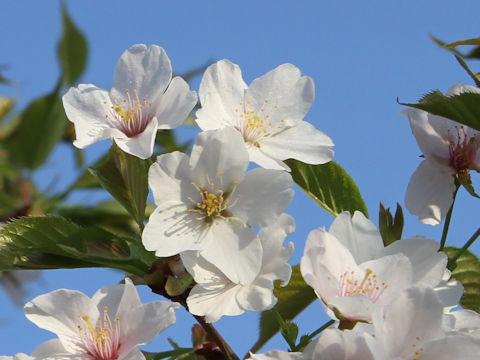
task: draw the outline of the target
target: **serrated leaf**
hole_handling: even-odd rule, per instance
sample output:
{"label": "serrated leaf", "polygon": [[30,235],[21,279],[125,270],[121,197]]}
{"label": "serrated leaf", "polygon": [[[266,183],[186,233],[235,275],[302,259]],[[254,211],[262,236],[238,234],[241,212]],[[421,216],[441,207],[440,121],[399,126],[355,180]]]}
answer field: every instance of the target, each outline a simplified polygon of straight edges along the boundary
{"label": "serrated leaf", "polygon": [[[292,267],[292,275],[289,284],[285,287],[281,287],[277,283],[273,292],[278,299],[275,309],[279,312],[282,318],[286,321],[290,321],[303,311],[307,306],[317,299],[313,289],[305,283],[300,272],[300,266],[298,265]],[[250,351],[254,353],[258,351],[264,344],[280,330],[278,322],[271,311],[265,311],[261,313],[260,322],[260,334],[259,338]]]}
{"label": "serrated leaf", "polygon": [[401,239],[403,228],[404,222],[403,211],[400,205],[397,202],[397,209],[396,207],[395,217],[393,217],[388,207],[386,210],[382,203],[380,203],[379,216],[379,228],[383,242],[385,247],[396,241]]}
{"label": "serrated leaf", "polygon": [[13,162],[29,169],[35,169],[44,163],[51,152],[62,137],[67,120],[63,107],[56,93],[53,93],[37,99],[30,103],[26,109],[20,116],[19,124],[5,141],[5,145]]}
{"label": "serrated leaf", "polygon": [[[456,260],[456,266],[452,273],[452,277],[459,281],[464,287],[464,292],[460,302],[463,308],[473,310],[480,313],[480,262],[477,256],[467,250]],[[452,247],[448,247],[443,250],[448,256],[450,258],[456,255],[460,249]]]}
{"label": "serrated leaf", "polygon": [[332,161],[328,163],[319,165],[314,165],[306,164],[297,160],[290,159],[285,161],[290,168],[292,177],[296,184],[328,212],[335,217],[343,211],[349,211],[353,214],[356,210],[361,211],[364,215],[368,217],[368,212],[364,201],[356,184],[344,169],[338,164]]}
{"label": "serrated leaf", "polygon": [[468,126],[472,128],[480,131],[480,94],[474,93],[462,93],[458,95],[450,96],[445,96],[438,90],[425,95],[417,104],[403,103],[399,104],[423,110],[435,115],[442,116]]}
{"label": "serrated leaf", "polygon": [[91,173],[95,176],[103,187],[131,214],[139,226],[141,231],[143,228],[143,223],[145,219],[145,213],[146,201],[148,193],[148,166],[147,161],[138,158],[122,151],[114,144],[110,150],[109,154],[105,161],[89,169]]}
{"label": "serrated leaf", "polygon": [[118,269],[140,276],[144,274],[153,260],[153,255],[145,250],[139,242],[131,242],[99,228],[91,227],[81,227],[61,217],[55,216],[45,216],[43,217],[28,217],[15,220],[4,227],[0,230],[0,270],[27,269],[47,269],[93,267],[106,267]]}
{"label": "serrated leaf", "polygon": [[62,20],[63,30],[61,39],[58,46],[58,57],[59,57],[63,72],[62,77],[62,82],[67,85],[71,85],[75,83],[84,71],[87,59],[87,43],[85,38],[75,25],[71,19],[64,4],[62,6]]}

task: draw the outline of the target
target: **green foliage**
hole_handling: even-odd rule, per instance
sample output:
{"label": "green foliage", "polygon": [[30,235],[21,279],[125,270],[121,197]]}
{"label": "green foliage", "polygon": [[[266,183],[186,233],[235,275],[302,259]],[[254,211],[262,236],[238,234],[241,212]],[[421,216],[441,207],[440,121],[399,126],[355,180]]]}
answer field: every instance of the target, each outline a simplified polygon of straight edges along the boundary
{"label": "green foliage", "polygon": [[58,57],[59,57],[63,72],[62,77],[62,82],[66,85],[72,85],[79,79],[85,68],[87,60],[87,51],[88,53],[87,43],[83,35],[74,24],[69,15],[64,4],[62,6],[62,17],[63,31],[62,38],[58,46]]}
{"label": "green foliage", "polygon": [[380,203],[379,216],[379,230],[381,234],[383,241],[385,247],[396,241],[401,239],[404,223],[403,211],[399,203],[396,208],[395,216],[393,218],[389,208],[385,209],[382,203]]}
{"label": "green foliage", "polygon": [[295,183],[328,212],[335,217],[343,211],[349,211],[353,214],[357,210],[363,212],[364,215],[368,217],[368,211],[363,199],[357,186],[353,180],[343,168],[338,164],[332,161],[328,163],[319,165],[312,165],[306,164],[297,160],[290,159],[285,161],[291,169],[291,174]]}
{"label": "green foliage", "polygon": [[[274,293],[278,300],[275,309],[285,321],[290,321],[303,311],[303,310],[317,298],[312,288],[306,284],[300,272],[300,266],[298,265],[292,267],[292,275],[289,283],[286,287],[282,287],[276,284]],[[260,324],[260,334],[259,338],[250,351],[256,352],[272,337],[280,330],[280,326],[272,311],[266,311],[261,313]]]}
{"label": "green foliage", "polygon": [[[456,266],[452,272],[452,277],[459,281],[464,287],[464,293],[461,299],[460,303],[464,308],[480,312],[480,262],[477,256],[467,250],[456,260]],[[443,250],[448,256],[450,258],[454,257],[460,249],[452,247],[448,247]]]}
{"label": "green foliage", "polygon": [[61,217],[55,216],[45,216],[43,217],[28,217],[15,220],[4,227],[0,232],[0,270],[27,269],[47,269],[93,267],[108,267],[118,269],[140,276],[144,274],[153,260],[153,255],[145,250],[141,243],[128,241],[104,230],[96,227],[81,227]]}
{"label": "green foliage", "polygon": [[172,359],[183,359],[190,356],[194,354],[194,349],[190,348],[180,348],[169,351],[157,353],[147,352],[143,351],[146,360],[157,360],[169,358]]}
{"label": "green foliage", "polygon": [[114,144],[111,148],[108,156],[102,163],[90,168],[90,172],[95,176],[103,187],[131,214],[139,226],[141,232],[143,229],[143,223],[145,219],[145,213],[146,201],[148,193],[148,166],[147,161],[126,153],[121,150]]}
{"label": "green foliage", "polygon": [[468,126],[472,128],[480,131],[480,94],[474,93],[464,93],[453,96],[445,96],[438,90],[425,95],[417,104],[403,103],[399,103],[402,105],[408,106],[426,111],[432,114],[445,117]]}
{"label": "green foliage", "polygon": [[18,126],[6,140],[5,145],[11,157],[12,162],[16,162],[16,165],[30,169],[35,169],[42,165],[63,135],[67,120],[61,102],[55,92],[37,99],[30,103],[26,109],[20,116],[20,121]]}

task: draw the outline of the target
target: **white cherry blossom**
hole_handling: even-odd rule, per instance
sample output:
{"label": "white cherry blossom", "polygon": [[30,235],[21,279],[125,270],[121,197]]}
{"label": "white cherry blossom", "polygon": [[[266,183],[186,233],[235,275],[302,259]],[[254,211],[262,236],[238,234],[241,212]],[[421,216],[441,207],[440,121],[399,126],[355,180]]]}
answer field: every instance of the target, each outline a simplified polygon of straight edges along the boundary
{"label": "white cherry blossom", "polygon": [[[423,154],[424,159],[412,176],[407,188],[405,200],[405,205],[410,212],[418,217],[421,222],[431,225],[437,225],[443,221],[453,201],[453,195],[455,188],[455,177],[462,177],[465,181],[470,182],[469,170],[480,171],[480,132],[443,117],[433,115],[425,111],[417,109],[407,109],[401,112],[409,118],[412,131]],[[451,96],[466,92],[480,93],[480,89],[473,86],[456,84],[445,95]]]}
{"label": "white cherry blossom", "polygon": [[197,111],[196,120],[202,130],[209,130],[232,126],[241,133],[249,154],[250,160],[265,168],[290,170],[282,160],[293,158],[311,164],[320,164],[328,162],[333,158],[332,141],[328,136],[303,120],[314,100],[314,82],[309,76],[301,76],[300,70],[292,64],[284,64],[256,79],[248,87],[244,82],[239,66],[226,60],[221,60],[207,68],[200,85],[199,96],[202,107]]}
{"label": "white cherry blossom", "polygon": [[384,308],[378,308],[373,315],[373,323],[375,331],[376,349],[380,359],[388,359],[409,360],[413,359],[436,360],[449,360],[453,359],[470,360],[478,359],[480,352],[480,340],[466,334],[456,333],[448,333],[442,330],[443,306],[436,292],[428,288],[412,287],[401,293],[394,301]]}
{"label": "white cherry blossom", "polygon": [[196,315],[205,316],[206,322],[214,322],[224,315],[241,315],[245,310],[256,311],[262,311],[270,309],[276,304],[277,300],[273,293],[274,284],[275,280],[281,280],[284,287],[291,277],[291,266],[287,263],[293,252],[293,243],[289,243],[286,247],[282,245],[287,235],[294,231],[295,226],[293,218],[289,215],[283,213],[274,224],[260,230],[259,237],[262,245],[263,253],[261,268],[258,274],[253,281],[245,285],[233,282],[214,266],[206,261],[195,252],[185,252],[182,257],[185,266],[196,282],[187,299],[187,304],[190,312]]}
{"label": "white cherry blossom", "polygon": [[384,248],[380,234],[373,223],[360,212],[355,212],[352,218],[349,212],[342,212],[333,222],[329,231],[322,229],[313,230],[308,237],[301,263],[301,271],[305,280],[316,292],[325,305],[330,316],[341,319],[370,321],[372,313],[377,306],[384,306],[391,302],[403,290],[414,285],[424,286],[432,288],[440,284],[446,269],[447,257],[442,253],[438,253],[438,242],[419,237],[397,241]]}
{"label": "white cherry blossom", "polygon": [[151,167],[149,173],[149,182],[157,207],[151,216],[143,232],[142,239],[144,246],[161,257],[170,256],[191,250],[199,251],[199,255],[215,266],[234,283],[249,284],[257,275],[260,269],[262,260],[262,245],[256,233],[251,227],[265,227],[271,225],[288,206],[293,196],[291,175],[283,171],[258,168],[246,172],[249,163],[248,156],[240,134],[231,127],[220,130],[203,132],[198,135],[190,157],[180,152],[160,155]]}
{"label": "white cherry blossom", "polygon": [[152,155],[156,133],[160,129],[172,129],[182,124],[197,102],[195,91],[190,91],[187,83],[181,78],[177,76],[172,79],[172,69],[170,61],[163,48],[153,45],[147,49],[146,45],[140,44],[133,46],[122,54],[115,68],[113,88],[108,92],[90,84],[81,84],[76,88],[71,88],[63,97],[63,102],[67,118],[74,123],[76,135],[75,146],[79,148],[84,148],[100,140],[113,138],[116,144],[124,151],[140,158],[145,159]]}
{"label": "white cherry blossom", "polygon": [[26,317],[40,327],[57,334],[58,338],[48,341],[37,348],[32,356],[41,359],[64,359],[69,358],[87,360],[144,360],[145,358],[138,346],[149,343],[162,331],[175,322],[175,311],[180,304],[163,301],[157,301],[146,304],[141,304],[136,288],[128,277],[123,284],[106,287],[98,290],[91,299],[79,291],[63,289],[57,290],[37,297],[24,306]]}

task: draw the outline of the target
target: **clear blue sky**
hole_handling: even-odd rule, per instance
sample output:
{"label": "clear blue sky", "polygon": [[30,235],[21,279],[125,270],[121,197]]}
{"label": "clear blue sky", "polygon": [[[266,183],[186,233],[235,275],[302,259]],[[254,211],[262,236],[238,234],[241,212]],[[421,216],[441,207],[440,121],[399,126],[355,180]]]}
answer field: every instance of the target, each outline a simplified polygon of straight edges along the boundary
{"label": "clear blue sky", "polygon": [[[471,83],[451,55],[435,46],[427,37],[430,32],[446,42],[478,36],[479,1],[417,1],[281,1],[111,1],[84,0],[66,2],[71,16],[89,40],[90,55],[87,69],[81,80],[107,89],[111,88],[114,65],[123,51],[135,43],[157,44],[165,48],[177,73],[181,73],[212,60],[226,58],[240,65],[247,83],[284,62],[292,62],[315,81],[316,100],[306,119],[328,134],[335,143],[335,160],[343,166],[356,181],[366,201],[372,219],[376,224],[379,201],[393,208],[398,200],[403,205],[405,190],[410,177],[420,161],[420,151],[410,131],[407,119],[398,114],[401,109],[396,100],[412,102],[433,88],[445,91],[456,82]],[[2,1],[0,12],[0,63],[10,66],[4,74],[20,83],[15,89],[0,87],[0,94],[19,96],[19,109],[32,99],[51,90],[59,77],[55,48],[60,35],[60,3],[56,1],[16,1]],[[55,335],[39,329],[24,318],[23,310],[14,307],[5,295],[0,293],[0,354],[30,353],[37,345]],[[122,277],[118,272],[94,270],[44,272],[41,283],[30,287],[28,298],[62,287],[81,290],[90,295],[100,287],[116,283]],[[311,229],[330,225],[332,218],[297,189],[295,199],[288,211],[296,218],[297,230],[289,239],[297,247],[291,264],[299,263],[306,236]],[[242,317],[224,318],[218,323],[219,330],[241,356],[256,340],[258,314],[252,313]],[[475,231],[478,217],[472,216],[476,201],[461,190],[455,212],[451,228],[451,237],[463,241]],[[49,160],[45,170],[35,176],[44,187],[55,176],[60,176],[60,186],[72,178],[65,172],[74,157],[68,152],[57,151]],[[190,345],[190,328],[195,322],[188,314],[178,313],[179,322],[165,335],[161,335],[148,349],[155,351],[167,351],[166,336],[170,336],[182,346]],[[407,213],[405,236],[420,234],[439,240],[441,228],[423,225]],[[325,321],[321,306],[317,304],[299,319],[302,333],[312,331]],[[105,143],[87,150],[87,156],[90,160],[109,145]],[[287,349],[282,340],[277,338],[264,349]],[[143,288],[141,297],[146,301],[156,299]],[[197,91],[199,78],[191,84]]]}

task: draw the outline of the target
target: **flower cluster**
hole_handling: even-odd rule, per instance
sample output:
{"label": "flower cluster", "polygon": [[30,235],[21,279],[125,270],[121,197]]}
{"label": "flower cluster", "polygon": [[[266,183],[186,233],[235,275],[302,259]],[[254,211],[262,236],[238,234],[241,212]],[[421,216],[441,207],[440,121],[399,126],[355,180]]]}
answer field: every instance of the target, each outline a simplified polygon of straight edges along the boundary
{"label": "flower cluster", "polygon": [[[0,360],[17,359],[145,360],[140,346],[149,343],[163,330],[175,322],[175,311],[181,304],[205,323],[217,322],[222,316],[240,315],[246,311],[263,311],[275,307],[274,283],[287,285],[293,271],[288,262],[293,252],[293,243],[284,244],[286,237],[296,229],[293,217],[285,213],[294,195],[290,170],[284,160],[293,159],[317,166],[333,159],[332,140],[304,119],[314,100],[314,81],[291,64],[283,64],[246,85],[238,66],[224,59],[206,68],[199,89],[200,106],[195,121],[201,129],[189,155],[179,151],[162,154],[153,159],[157,131],[179,127],[197,104],[197,95],[181,77],[172,77],[172,66],[164,50],[157,46],[135,45],[125,52],[116,65],[112,90],[108,92],[90,84],[82,84],[69,90],[63,97],[65,111],[76,132],[75,146],[83,148],[99,140],[112,139],[120,149],[149,163],[148,181],[156,207],[144,227],[140,220],[142,246],[160,258],[176,257],[191,281],[173,302],[157,301],[143,305],[131,280],[126,278],[124,283],[99,289],[91,299],[79,291],[62,289],[37,297],[24,306],[26,317],[40,327],[59,336],[41,345],[30,355],[20,354]],[[262,360],[273,359],[475,359],[480,353],[480,315],[472,311],[457,309],[464,289],[447,268],[447,258],[436,241],[419,236],[396,241],[386,246],[376,227],[362,212],[340,212],[329,229],[319,228],[309,234],[299,267],[304,280],[313,289],[336,326],[326,330],[300,352],[271,351],[264,354],[251,354],[252,359]],[[406,110],[414,134],[423,153],[424,160],[414,174],[408,186],[405,203],[408,209],[426,224],[440,224],[453,201],[453,195],[460,183],[471,183],[469,170],[480,170],[479,132],[420,110]],[[447,95],[480,91],[473,87],[457,85]]]}

